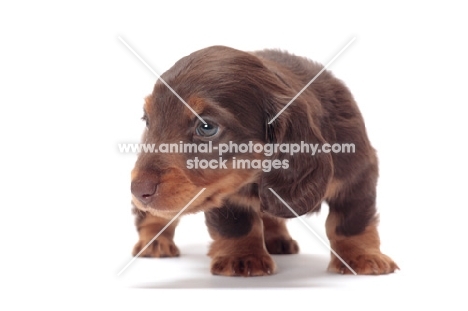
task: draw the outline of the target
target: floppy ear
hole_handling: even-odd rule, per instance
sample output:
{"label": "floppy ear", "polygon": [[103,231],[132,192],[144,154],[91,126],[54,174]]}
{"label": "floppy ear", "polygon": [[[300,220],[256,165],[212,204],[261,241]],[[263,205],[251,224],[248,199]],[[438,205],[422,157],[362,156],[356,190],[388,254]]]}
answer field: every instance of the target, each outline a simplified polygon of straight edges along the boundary
{"label": "floppy ear", "polygon": [[[263,173],[259,187],[259,193],[263,211],[278,217],[290,218],[295,216],[284,203],[279,200],[269,188],[278,194],[297,214],[301,215],[316,209],[322,201],[333,172],[332,158],[330,153],[318,153],[314,155],[309,152],[291,154],[278,152],[273,154],[269,159],[278,160],[290,164],[288,168],[273,169],[269,172]],[[266,137],[267,143],[276,144],[299,144],[303,142],[309,144],[317,144],[321,147],[326,142],[322,136],[320,127],[316,124],[320,121],[313,119],[313,107],[320,107],[320,103],[316,102],[311,105],[298,98],[276,119],[271,124],[267,124]],[[277,112],[267,111],[267,117],[275,116]],[[279,105],[270,105],[274,109]]]}

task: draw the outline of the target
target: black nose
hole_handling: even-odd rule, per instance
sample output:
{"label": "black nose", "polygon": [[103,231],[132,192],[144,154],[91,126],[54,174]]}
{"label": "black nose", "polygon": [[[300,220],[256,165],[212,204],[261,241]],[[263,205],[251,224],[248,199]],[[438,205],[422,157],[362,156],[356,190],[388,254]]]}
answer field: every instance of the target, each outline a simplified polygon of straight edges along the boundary
{"label": "black nose", "polygon": [[146,204],[150,203],[157,189],[157,183],[150,181],[135,181],[131,183],[131,191],[134,196],[140,201],[145,204]]}

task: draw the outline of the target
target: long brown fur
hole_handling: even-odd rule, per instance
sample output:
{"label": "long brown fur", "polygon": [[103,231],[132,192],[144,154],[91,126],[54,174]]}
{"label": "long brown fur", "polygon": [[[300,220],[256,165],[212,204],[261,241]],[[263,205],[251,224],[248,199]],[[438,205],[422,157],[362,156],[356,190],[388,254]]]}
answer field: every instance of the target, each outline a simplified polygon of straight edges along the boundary
{"label": "long brown fur", "polygon": [[[179,143],[211,143],[215,146],[231,141],[235,143],[288,144],[304,142],[321,144],[347,143],[355,146],[355,153],[318,153],[312,157],[309,153],[276,153],[269,157],[257,153],[226,154],[227,169],[188,169],[186,163],[195,157],[208,160],[218,160],[218,153],[140,153],[132,173],[132,191],[140,239],[134,250],[134,255],[176,215],[203,187],[207,189],[186,209],[185,213],[205,212],[208,229],[213,240],[209,253],[212,258],[211,270],[212,274],[252,276],[273,274],[277,269],[269,254],[296,254],[300,248],[287,231],[284,219],[295,215],[270,191],[270,187],[299,215],[319,211],[321,203],[325,201],[331,206],[326,226],[332,248],[359,274],[384,274],[394,272],[398,267],[390,258],[380,252],[375,202],[378,167],[376,154],[368,139],[363,119],[350,92],[344,84],[326,70],[272,123],[267,123],[324,67],[307,59],[276,50],[267,50],[249,53],[222,46],[213,46],[193,53],[181,59],[161,76],[188,105],[208,123],[219,127],[219,132],[212,137],[202,137],[196,132],[201,122],[161,81],[157,81],[152,94],[146,98],[144,119],[148,125],[141,141],[148,144]],[[175,225],[171,225],[143,254],[150,257],[178,256],[179,252],[173,241]],[[288,163],[288,168],[273,169],[268,172],[258,169],[232,169],[233,158],[251,160],[270,159]],[[349,273],[341,261],[332,254],[329,271],[341,273]]]}

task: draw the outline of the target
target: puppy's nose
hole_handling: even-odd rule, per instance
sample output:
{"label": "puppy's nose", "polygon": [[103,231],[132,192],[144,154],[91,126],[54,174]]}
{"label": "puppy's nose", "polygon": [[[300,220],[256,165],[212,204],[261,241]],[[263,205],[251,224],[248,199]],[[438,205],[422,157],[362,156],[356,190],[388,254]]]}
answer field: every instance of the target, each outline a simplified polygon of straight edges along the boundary
{"label": "puppy's nose", "polygon": [[131,191],[134,196],[140,201],[145,204],[147,204],[151,201],[153,196],[156,192],[157,188],[157,183],[150,181],[135,181],[131,183]]}

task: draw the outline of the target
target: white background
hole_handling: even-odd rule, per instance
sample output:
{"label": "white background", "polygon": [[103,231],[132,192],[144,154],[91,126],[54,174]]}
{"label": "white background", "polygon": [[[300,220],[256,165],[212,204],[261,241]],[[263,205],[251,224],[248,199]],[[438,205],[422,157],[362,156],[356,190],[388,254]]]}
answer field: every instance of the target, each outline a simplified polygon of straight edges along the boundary
{"label": "white background", "polygon": [[[50,309],[119,309],[192,307],[213,309],[285,307],[382,309],[399,306],[438,306],[454,310],[466,308],[463,290],[466,274],[465,260],[466,236],[466,145],[467,65],[466,9],[456,2],[446,1],[442,3],[394,1],[386,5],[369,2],[305,2],[287,1],[215,3],[194,2],[93,2],[73,4],[28,1],[0,5],[0,119],[1,151],[0,280],[2,309],[20,309],[44,306]],[[172,260],[138,260],[118,278],[116,273],[131,259],[130,252],[137,238],[130,209],[130,172],[136,156],[118,154],[117,143],[138,141],[144,125],[141,120],[143,99],[151,91],[156,78],[118,40],[120,35],[160,74],[181,57],[206,46],[222,44],[243,50],[279,48],[326,64],[352,37],[357,39],[329,68],[349,86],[361,108],[371,140],[379,155],[381,175],[378,190],[378,205],[381,216],[382,249],[399,264],[401,271],[390,276],[374,277],[346,277],[326,274],[327,250],[298,220],[290,222],[291,231],[302,247],[302,255],[275,258],[280,268],[278,275],[266,278],[222,278],[209,275],[209,259],[205,255],[209,240],[200,214],[183,219],[176,237],[183,257]],[[323,237],[326,206],[322,213],[304,219]]]}

